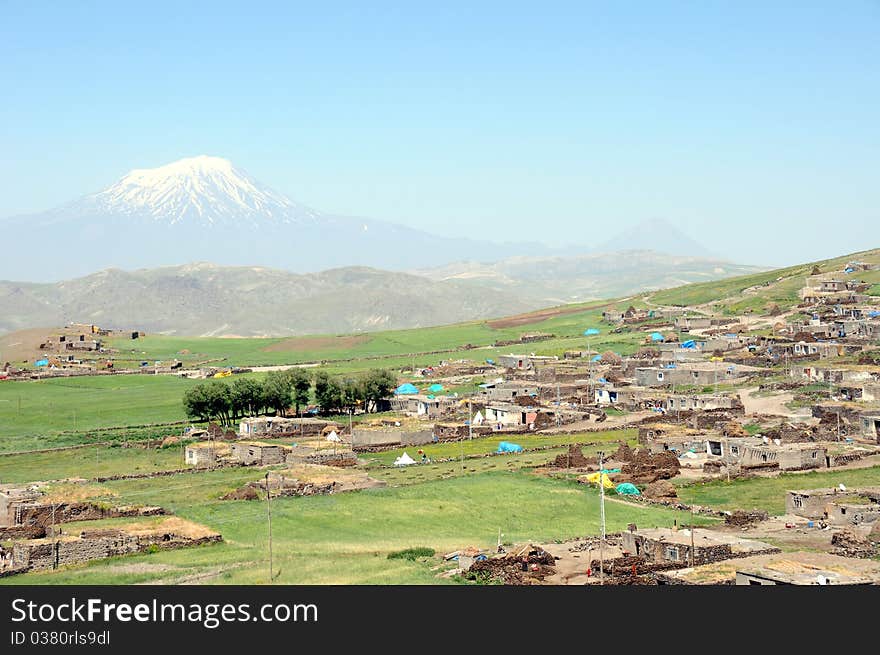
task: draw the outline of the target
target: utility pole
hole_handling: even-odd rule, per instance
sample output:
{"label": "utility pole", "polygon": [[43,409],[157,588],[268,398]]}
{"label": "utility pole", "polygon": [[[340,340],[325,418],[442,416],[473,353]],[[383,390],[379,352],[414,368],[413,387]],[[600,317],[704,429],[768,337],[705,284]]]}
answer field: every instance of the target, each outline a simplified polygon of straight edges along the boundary
{"label": "utility pole", "polygon": [[600,584],[604,584],[604,543],[606,536],[604,496],[604,481],[603,477],[604,465],[603,461],[604,457],[604,451],[598,451],[599,475],[598,479],[600,494],[600,512],[601,532],[599,548],[600,556]]}
{"label": "utility pole", "polygon": [[561,419],[560,414],[561,406],[560,387],[557,378],[556,391],[556,397],[557,395],[556,404],[556,411],[555,415],[556,421],[556,426],[559,427]]}
{"label": "utility pole", "polygon": [[265,477],[266,482],[267,500],[268,537],[269,563],[269,582],[271,585],[274,579],[273,564],[272,537],[271,514],[271,492],[269,478],[269,472],[266,472]]}
{"label": "utility pole", "polygon": [[692,516],[692,520],[690,528],[690,567],[694,567],[694,556],[695,552],[694,533],[695,528],[693,518],[693,509],[691,510]]}

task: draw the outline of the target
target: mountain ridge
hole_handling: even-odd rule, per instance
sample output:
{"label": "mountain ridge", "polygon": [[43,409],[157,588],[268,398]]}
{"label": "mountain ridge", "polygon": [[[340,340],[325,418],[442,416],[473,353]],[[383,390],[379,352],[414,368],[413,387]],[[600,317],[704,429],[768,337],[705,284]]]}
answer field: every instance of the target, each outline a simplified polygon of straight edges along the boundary
{"label": "mountain ridge", "polygon": [[[644,279],[636,266],[623,279],[619,273],[594,273],[588,286],[574,280],[570,288],[583,296],[559,298],[564,278],[551,276],[552,281],[527,281],[515,273],[503,280],[478,281],[414,272],[393,272],[366,266],[337,267],[323,271],[299,274],[264,266],[223,266],[208,262],[193,262],[183,265],[137,269],[106,268],[90,275],[54,283],[0,281],[0,333],[41,325],[62,325],[70,322],[93,323],[110,328],[131,328],[176,335],[269,336],[362,332],[386,329],[410,328],[497,317],[558,304],[645,290]],[[713,268],[698,270],[688,261],[689,271],[672,267],[665,274],[692,281],[718,278]],[[664,261],[675,262],[663,254],[641,255],[655,278]],[[732,275],[749,267],[733,267],[725,272]]]}
{"label": "mountain ridge", "polygon": [[[108,267],[131,269],[172,266],[195,260],[210,260],[226,266],[265,266],[303,273],[355,265],[402,271],[435,267],[463,260],[491,262],[514,256],[580,255],[592,249],[586,246],[551,247],[537,242],[492,242],[466,237],[438,235],[384,220],[329,214],[291,200],[288,196],[264,185],[224,158],[200,155],[157,167],[134,169],[104,189],[47,211],[0,219],[0,234],[6,247],[0,262],[0,278],[49,282],[83,276]],[[688,240],[673,230],[665,236],[678,245]]]}

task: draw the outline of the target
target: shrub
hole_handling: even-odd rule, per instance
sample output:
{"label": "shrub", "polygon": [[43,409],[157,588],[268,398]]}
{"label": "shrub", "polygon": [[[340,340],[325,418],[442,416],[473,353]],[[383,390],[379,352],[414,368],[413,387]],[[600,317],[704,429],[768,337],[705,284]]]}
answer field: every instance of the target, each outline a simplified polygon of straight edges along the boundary
{"label": "shrub", "polygon": [[432,557],[435,553],[434,549],[426,547],[414,547],[403,550],[392,552],[386,557],[389,559],[403,559],[411,561],[424,557]]}

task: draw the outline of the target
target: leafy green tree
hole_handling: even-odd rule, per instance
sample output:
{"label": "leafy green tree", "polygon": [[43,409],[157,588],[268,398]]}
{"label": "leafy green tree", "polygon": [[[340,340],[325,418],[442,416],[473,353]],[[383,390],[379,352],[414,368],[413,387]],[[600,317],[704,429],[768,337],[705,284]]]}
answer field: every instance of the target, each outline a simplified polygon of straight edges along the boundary
{"label": "leafy green tree", "polygon": [[266,408],[273,410],[280,416],[284,415],[286,411],[291,405],[293,401],[293,393],[292,382],[289,375],[284,371],[270,371],[267,375],[263,383],[263,398]]}
{"label": "leafy green tree", "polygon": [[308,404],[310,398],[311,382],[310,376],[302,368],[292,368],[287,371],[288,377],[291,383],[292,399],[296,414],[299,415],[300,411],[300,407]]}
{"label": "leafy green tree", "polygon": [[201,384],[190,388],[184,393],[183,400],[184,409],[187,417],[194,420],[205,421],[210,420],[209,405],[204,385]]}
{"label": "leafy green tree", "polygon": [[347,411],[354,411],[358,406],[363,404],[363,387],[360,380],[348,378],[350,379],[345,379],[340,382],[341,392],[341,408]]}
{"label": "leafy green tree", "polygon": [[226,426],[232,421],[232,392],[228,385],[220,381],[212,381],[191,388],[184,393],[183,401],[185,412],[189,418],[206,421],[213,419],[218,419]]}
{"label": "leafy green tree", "polygon": [[260,414],[264,410],[265,406],[263,394],[263,386],[258,380],[247,377],[241,377],[234,380],[231,386],[232,396],[232,405],[233,417],[237,417],[254,416]]}
{"label": "leafy green tree", "polygon": [[209,418],[218,418],[223,425],[229,425],[232,421],[232,392],[230,386],[220,380],[208,382],[205,386],[205,392],[208,408]]}
{"label": "leafy green tree", "polygon": [[374,411],[379,401],[388,397],[396,386],[397,381],[395,376],[388,371],[383,369],[373,369],[366,374],[361,381],[361,390],[366,411]]}
{"label": "leafy green tree", "polygon": [[343,390],[341,385],[337,379],[330,377],[330,375],[324,371],[319,371],[315,376],[314,384],[316,401],[325,414],[341,411],[343,406]]}

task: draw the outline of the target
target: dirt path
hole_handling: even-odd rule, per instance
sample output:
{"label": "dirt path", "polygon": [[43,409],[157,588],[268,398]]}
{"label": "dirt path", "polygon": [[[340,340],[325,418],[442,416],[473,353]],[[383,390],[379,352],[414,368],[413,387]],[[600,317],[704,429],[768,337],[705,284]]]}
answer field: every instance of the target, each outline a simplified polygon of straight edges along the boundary
{"label": "dirt path", "polygon": [[586,430],[593,431],[596,429],[617,429],[637,424],[648,417],[654,415],[654,412],[647,410],[640,411],[618,416],[609,416],[605,421],[598,423],[594,420],[584,420],[566,424],[558,427],[554,427],[540,430],[541,434],[550,434],[581,430]]}
{"label": "dirt path", "polygon": [[775,415],[798,421],[804,421],[812,418],[809,410],[805,408],[801,410],[793,410],[786,406],[795,397],[790,393],[782,393],[766,396],[756,396],[757,387],[739,390],[739,398],[743,403],[746,415],[755,414]]}

